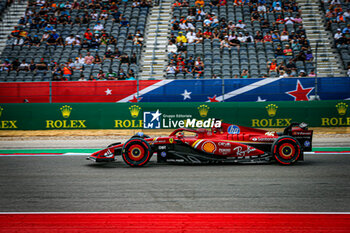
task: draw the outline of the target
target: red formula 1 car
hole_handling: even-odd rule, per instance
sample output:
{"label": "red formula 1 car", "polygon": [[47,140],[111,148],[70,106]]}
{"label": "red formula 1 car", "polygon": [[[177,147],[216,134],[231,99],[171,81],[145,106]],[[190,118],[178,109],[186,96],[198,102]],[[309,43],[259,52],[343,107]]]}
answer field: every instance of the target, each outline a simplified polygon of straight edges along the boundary
{"label": "red formula 1 car", "polygon": [[168,136],[151,138],[140,132],[130,138],[126,143],[115,143],[110,145],[105,149],[95,152],[87,158],[96,162],[110,162],[115,161],[117,156],[121,156],[126,163],[133,167],[140,167],[146,164],[155,153],[157,157],[157,162],[161,163],[172,162],[181,162],[197,164],[202,163],[243,162],[267,162],[276,161],[281,164],[286,165],[292,164],[303,159],[303,151],[311,151],[312,147],[312,137],[313,131],[308,129],[306,123],[293,123],[284,129],[282,133],[271,132],[263,130],[240,126],[230,124],[222,123],[220,128],[202,129],[196,129],[180,128],[175,130]]}

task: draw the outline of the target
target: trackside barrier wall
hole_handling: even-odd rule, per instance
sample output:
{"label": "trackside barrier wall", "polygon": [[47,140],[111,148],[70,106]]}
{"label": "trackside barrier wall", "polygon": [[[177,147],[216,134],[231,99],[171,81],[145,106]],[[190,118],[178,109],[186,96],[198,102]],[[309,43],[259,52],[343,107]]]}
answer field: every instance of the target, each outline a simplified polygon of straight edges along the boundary
{"label": "trackside barrier wall", "polygon": [[0,129],[5,130],[33,130],[56,129],[137,129],[148,128],[159,129],[176,128],[186,126],[187,122],[202,121],[202,123],[210,124],[213,118],[221,119],[225,122],[246,126],[257,127],[284,127],[288,125],[292,122],[305,122],[314,127],[327,127],[350,126],[349,100],[340,100],[338,101],[318,101],[308,102],[304,101],[278,102],[241,102],[219,103],[119,103],[93,103],[39,104],[32,103],[20,104],[0,104]]}
{"label": "trackside barrier wall", "polygon": [[233,102],[251,102],[259,100],[272,101],[298,101],[313,100],[316,94],[321,100],[333,100],[346,99],[350,98],[350,77],[345,77],[337,78],[334,77],[330,78],[317,78],[318,85],[316,89],[315,78],[273,78],[257,79],[253,78],[245,79],[241,79],[175,80],[153,80],[127,81],[108,81],[84,82],[80,81],[64,82],[30,82],[0,83],[0,103],[22,103],[26,99],[31,103],[65,103],[120,102],[136,101],[136,97],[139,96],[138,101],[143,102],[204,102],[208,101]]}

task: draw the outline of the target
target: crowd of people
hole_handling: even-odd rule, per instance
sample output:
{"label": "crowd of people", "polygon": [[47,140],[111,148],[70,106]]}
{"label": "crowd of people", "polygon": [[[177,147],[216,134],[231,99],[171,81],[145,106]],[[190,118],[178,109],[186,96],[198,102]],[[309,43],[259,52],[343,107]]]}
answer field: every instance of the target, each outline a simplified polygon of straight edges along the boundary
{"label": "crowd of people", "polygon": [[[229,49],[234,48],[239,51],[240,47],[248,43],[270,43],[276,45],[274,52],[275,58],[283,58],[294,63],[298,61],[307,62],[313,62],[313,57],[308,39],[307,41],[305,30],[302,25],[301,12],[295,0],[285,1],[274,0],[268,5],[265,0],[233,1],[233,7],[239,7],[243,5],[249,6],[250,24],[258,23],[261,30],[256,30],[252,35],[252,30],[248,31],[246,23],[242,19],[236,20],[225,17],[219,18],[212,9],[228,5],[229,3],[225,0],[210,0],[209,4],[210,10],[204,7],[206,3],[202,0],[195,0],[195,6],[190,6],[186,0],[176,0],[172,7],[173,9],[179,8],[183,11],[186,8],[188,12],[187,16],[173,17],[171,21],[171,26],[172,32],[169,38],[168,47],[169,64],[166,70],[168,74],[189,73],[193,73],[194,77],[199,78],[203,77],[204,64],[196,61],[204,57],[191,57],[187,56],[187,47],[191,44],[201,44],[205,39],[214,40],[220,40],[220,49],[228,48]],[[283,70],[283,76],[292,76],[299,75],[296,70],[287,69],[283,63],[277,64],[275,69],[273,60],[267,63],[269,73],[275,71],[279,73]],[[268,20],[268,14],[273,13],[276,17],[275,21]],[[241,77],[249,77],[249,75],[245,75],[247,69],[242,69],[242,73]],[[287,30],[288,25],[292,25],[293,30]],[[203,27],[196,28],[199,22]],[[300,72],[302,76],[304,72]]]}
{"label": "crowd of people", "polygon": [[[339,0],[330,0],[323,2],[323,4],[327,3],[328,7],[325,11],[325,17],[327,29],[333,31],[334,42],[336,47],[341,53],[341,55],[344,60],[344,65],[347,70],[347,74],[350,78],[350,53],[347,51],[350,47],[350,9],[349,0],[344,0],[343,2]],[[343,5],[342,3],[346,3],[347,7]]]}
{"label": "crowd of people", "polygon": [[[5,58],[0,66],[0,71],[29,71],[36,72],[42,70],[52,71],[55,75],[54,80],[69,78],[65,73],[71,73],[79,71],[83,71],[85,67],[103,63],[106,59],[123,64],[137,64],[137,58],[140,54],[134,54],[141,51],[140,47],[143,45],[143,34],[139,29],[134,33],[130,33],[126,34],[125,43],[139,49],[133,49],[133,55],[129,58],[128,54],[118,49],[118,37],[113,36],[111,28],[106,30],[105,26],[107,21],[112,23],[114,27],[125,28],[129,28],[130,15],[124,15],[121,9],[128,0],[96,1],[69,1],[39,0],[37,1],[30,1],[24,17],[19,20],[18,24],[10,34],[6,43],[8,47],[30,48],[36,47],[45,48],[45,50],[61,48],[61,51],[68,47],[72,50],[79,51],[79,56],[75,58],[70,55],[70,59],[64,63],[58,58],[51,61],[47,61],[47,57],[41,59],[39,63],[32,60],[30,65],[28,59],[11,59]],[[110,79],[114,78],[119,79],[135,78],[134,71],[113,70],[117,75],[107,75],[106,78]],[[131,8],[149,8],[153,3],[149,0],[132,0]],[[67,36],[65,26],[70,28],[74,26],[84,30],[83,32],[79,31],[73,31]],[[104,54],[99,53],[101,46],[106,46],[102,49],[108,48]],[[100,76],[95,78],[101,80],[105,75]],[[94,56],[89,53],[95,51]],[[43,62],[48,64],[43,66]],[[82,53],[84,56],[82,60]]]}

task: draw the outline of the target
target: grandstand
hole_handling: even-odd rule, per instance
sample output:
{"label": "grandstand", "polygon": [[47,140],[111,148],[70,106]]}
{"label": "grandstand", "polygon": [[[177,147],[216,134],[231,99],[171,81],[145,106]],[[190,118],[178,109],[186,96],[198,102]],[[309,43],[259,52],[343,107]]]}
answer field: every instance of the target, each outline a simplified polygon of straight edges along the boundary
{"label": "grandstand", "polygon": [[344,21],[330,20],[324,16],[330,7],[333,11],[338,11],[339,6],[346,11],[348,5],[335,1],[323,3],[318,1],[300,0],[279,1],[275,0],[187,0],[176,1],[170,0],[163,0],[152,3],[145,0],[125,1],[69,1],[65,3],[54,0],[7,3],[1,5],[3,22],[2,33],[3,38],[1,57],[0,82],[25,81],[127,80],[142,79],[190,79],[283,77],[303,77],[316,75],[320,77],[345,76],[350,56],[347,45],[333,40],[333,36],[327,29],[336,34],[338,28],[344,31],[350,18],[345,17]]}

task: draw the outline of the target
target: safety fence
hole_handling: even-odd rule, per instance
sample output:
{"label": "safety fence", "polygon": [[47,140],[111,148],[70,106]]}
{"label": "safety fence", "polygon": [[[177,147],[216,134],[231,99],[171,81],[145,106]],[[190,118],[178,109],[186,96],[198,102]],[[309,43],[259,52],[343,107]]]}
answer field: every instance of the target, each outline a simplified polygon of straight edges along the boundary
{"label": "safety fence", "polygon": [[261,102],[199,103],[86,103],[46,104],[35,103],[19,104],[0,104],[0,129],[23,130],[66,129],[162,129],[184,127],[208,127],[212,126],[215,119],[220,119],[224,122],[246,126],[263,128],[270,127],[285,127],[294,122],[305,122],[314,127],[327,127],[350,126],[350,116],[348,108],[350,100],[344,100],[342,101],[297,101]]}
{"label": "safety fence", "polygon": [[0,83],[0,103],[20,103],[24,102],[37,103],[72,103],[95,102],[206,102],[265,101],[304,101],[316,99],[327,100],[337,100],[350,98],[350,78],[346,77],[340,78],[277,78],[255,79],[235,79],[183,80],[151,80],[129,81],[95,81],[55,82],[30,82]]}

